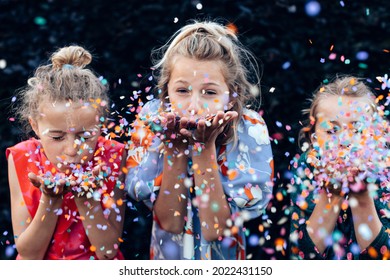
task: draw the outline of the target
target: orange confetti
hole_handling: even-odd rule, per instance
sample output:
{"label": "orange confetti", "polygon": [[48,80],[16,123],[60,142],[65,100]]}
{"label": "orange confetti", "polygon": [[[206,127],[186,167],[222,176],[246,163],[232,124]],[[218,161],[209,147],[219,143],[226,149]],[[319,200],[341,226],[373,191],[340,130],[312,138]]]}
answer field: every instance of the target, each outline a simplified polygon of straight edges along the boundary
{"label": "orange confetti", "polygon": [[300,209],[305,210],[308,208],[308,203],[305,201],[304,201],[299,205]]}
{"label": "orange confetti", "polygon": [[231,233],[234,235],[238,233],[239,231],[238,227],[237,226],[233,226],[231,229]]}
{"label": "orange confetti", "polygon": [[226,26],[226,28],[232,32],[236,35],[238,34],[238,27],[233,23],[228,23]]}
{"label": "orange confetti", "polygon": [[344,201],[341,206],[341,209],[345,211],[348,209],[348,203],[345,201]]}
{"label": "orange confetti", "polygon": [[277,238],[274,243],[275,243],[276,248],[278,246],[283,246],[285,241],[283,238]]}
{"label": "orange confetti", "polygon": [[378,255],[378,253],[375,248],[371,247],[369,247],[368,252],[369,255],[374,259],[376,259]]}
{"label": "orange confetti", "polygon": [[96,251],[96,247],[92,245],[91,245],[89,249],[91,250],[89,251],[95,252]]}
{"label": "orange confetti", "polygon": [[230,169],[227,171],[228,179],[230,180],[234,180],[238,175],[238,171],[234,169]]}

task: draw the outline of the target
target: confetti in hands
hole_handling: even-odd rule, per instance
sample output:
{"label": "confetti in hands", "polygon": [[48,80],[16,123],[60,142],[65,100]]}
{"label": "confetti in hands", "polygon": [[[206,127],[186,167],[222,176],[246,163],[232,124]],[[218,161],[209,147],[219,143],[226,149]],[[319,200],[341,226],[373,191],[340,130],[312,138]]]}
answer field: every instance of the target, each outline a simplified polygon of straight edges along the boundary
{"label": "confetti in hands", "polygon": [[73,168],[71,175],[67,176],[63,173],[58,173],[54,175],[50,172],[38,175],[31,172],[28,175],[29,180],[35,187],[40,188],[43,193],[51,197],[60,197],[69,192],[71,192],[77,197],[84,197],[88,199],[92,198],[99,200],[100,196],[99,189],[104,186],[104,180],[107,175],[106,171],[107,169],[106,164],[99,164],[91,169],[84,170],[82,167],[78,168]]}
{"label": "confetti in hands", "polygon": [[181,147],[185,148],[189,145],[195,145],[199,143],[203,145],[210,143],[215,144],[215,141],[219,135],[223,132],[227,124],[238,117],[238,113],[233,111],[224,112],[220,111],[215,114],[208,116],[195,119],[195,118],[180,117],[172,113],[168,113],[159,116],[153,120],[148,122],[148,124],[153,131],[159,136],[161,140],[165,141],[169,147]]}

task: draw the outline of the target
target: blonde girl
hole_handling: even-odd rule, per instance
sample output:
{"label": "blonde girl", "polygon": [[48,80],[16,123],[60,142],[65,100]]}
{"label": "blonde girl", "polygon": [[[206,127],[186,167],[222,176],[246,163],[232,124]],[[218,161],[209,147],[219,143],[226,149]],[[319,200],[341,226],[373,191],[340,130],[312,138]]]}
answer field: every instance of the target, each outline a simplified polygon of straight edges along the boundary
{"label": "blonde girl", "polygon": [[272,195],[273,158],[266,124],[258,113],[245,107],[248,98],[258,94],[258,86],[249,81],[258,81],[258,69],[253,57],[239,41],[236,35],[227,27],[215,22],[198,22],[194,21],[178,30],[167,44],[153,54],[161,54],[154,67],[158,73],[158,98],[146,103],[133,126],[132,149],[128,163],[130,167],[126,182],[127,189],[131,197],[143,201],[152,209],[154,219],[150,253],[152,259],[246,259],[243,223],[262,214]]}

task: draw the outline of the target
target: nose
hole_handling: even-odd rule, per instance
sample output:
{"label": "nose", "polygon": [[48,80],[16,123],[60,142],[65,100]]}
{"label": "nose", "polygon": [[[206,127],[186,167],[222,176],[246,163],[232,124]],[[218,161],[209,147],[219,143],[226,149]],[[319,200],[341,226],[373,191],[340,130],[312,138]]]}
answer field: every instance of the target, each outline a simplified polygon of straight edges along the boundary
{"label": "nose", "polygon": [[347,130],[343,130],[339,135],[338,139],[339,147],[345,148],[349,148],[353,142],[354,139],[353,138],[354,136]]}
{"label": "nose", "polygon": [[200,100],[199,95],[198,93],[194,92],[193,92],[190,99],[190,103],[187,108],[188,108],[187,110],[189,115],[194,116],[198,115],[201,108]]}
{"label": "nose", "polygon": [[64,150],[65,156],[69,157],[67,158],[72,158],[76,156],[78,151],[78,146],[79,146],[76,142],[74,138],[75,137],[69,137],[66,141],[65,145],[66,145]]}

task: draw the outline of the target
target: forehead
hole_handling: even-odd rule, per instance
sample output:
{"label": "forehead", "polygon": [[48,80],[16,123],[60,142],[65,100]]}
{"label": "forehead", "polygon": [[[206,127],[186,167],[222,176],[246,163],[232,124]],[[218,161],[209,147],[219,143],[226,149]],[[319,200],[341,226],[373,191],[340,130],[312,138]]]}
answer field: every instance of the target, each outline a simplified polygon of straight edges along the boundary
{"label": "forehead", "polygon": [[48,125],[54,127],[65,129],[69,129],[69,127],[83,127],[90,126],[96,124],[99,120],[98,110],[92,106],[87,104],[74,103],[62,101],[58,103],[58,101],[53,103],[49,102],[44,102],[40,107],[38,121],[43,122]]}
{"label": "forehead", "polygon": [[219,60],[200,60],[189,58],[182,56],[178,56],[173,59],[171,77],[182,77],[194,79],[202,79],[206,78],[224,80],[224,74],[223,76],[224,70],[223,63]]}
{"label": "forehead", "polygon": [[343,96],[329,95],[319,99],[317,109],[315,113],[317,118],[328,120],[339,120],[358,119],[363,116],[372,115],[373,109],[371,106],[373,102],[367,97],[357,97]]}

